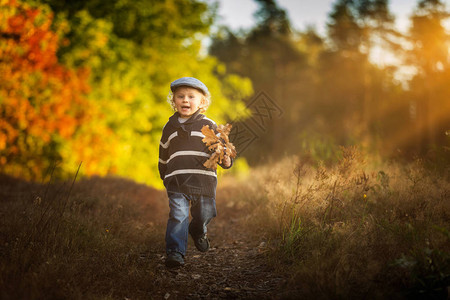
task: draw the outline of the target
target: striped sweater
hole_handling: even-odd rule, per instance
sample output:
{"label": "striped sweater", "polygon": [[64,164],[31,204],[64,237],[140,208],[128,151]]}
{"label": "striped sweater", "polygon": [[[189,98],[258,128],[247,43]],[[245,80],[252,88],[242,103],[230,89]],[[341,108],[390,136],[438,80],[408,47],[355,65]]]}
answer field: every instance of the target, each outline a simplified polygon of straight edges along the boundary
{"label": "striped sweater", "polygon": [[179,116],[178,112],[171,116],[163,129],[159,150],[159,164],[158,164],[160,176],[168,192],[178,192],[188,194],[197,194],[215,198],[217,183],[217,175],[215,170],[208,169],[202,165],[210,156],[211,152],[208,148],[202,141],[204,137],[201,130],[205,124],[216,131],[217,125],[198,111],[185,122],[181,124],[178,120]]}

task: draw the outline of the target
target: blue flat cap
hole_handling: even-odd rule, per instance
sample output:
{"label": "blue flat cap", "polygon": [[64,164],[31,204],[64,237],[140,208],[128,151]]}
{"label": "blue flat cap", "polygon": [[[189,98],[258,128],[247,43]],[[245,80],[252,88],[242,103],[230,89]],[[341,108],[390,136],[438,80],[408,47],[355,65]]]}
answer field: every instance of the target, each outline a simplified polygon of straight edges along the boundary
{"label": "blue flat cap", "polygon": [[186,86],[190,87],[195,88],[203,92],[203,94],[208,95],[209,95],[209,91],[205,84],[203,83],[199,80],[195,78],[191,77],[182,77],[172,82],[170,86],[172,93],[178,87],[182,86]]}

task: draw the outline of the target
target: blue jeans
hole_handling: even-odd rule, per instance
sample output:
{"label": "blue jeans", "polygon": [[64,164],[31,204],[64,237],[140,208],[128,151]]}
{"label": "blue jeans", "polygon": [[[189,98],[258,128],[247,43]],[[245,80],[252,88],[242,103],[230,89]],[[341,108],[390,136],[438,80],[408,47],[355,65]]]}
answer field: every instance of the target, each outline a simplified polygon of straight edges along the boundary
{"label": "blue jeans", "polygon": [[[191,195],[175,192],[168,192],[170,210],[165,239],[166,243],[166,253],[174,252],[178,252],[184,256],[186,253],[188,239],[189,232],[194,239],[201,236],[207,232],[207,225],[216,215],[216,208],[215,199],[199,195]],[[192,219],[189,224],[189,204],[191,204],[191,210],[190,208]]]}

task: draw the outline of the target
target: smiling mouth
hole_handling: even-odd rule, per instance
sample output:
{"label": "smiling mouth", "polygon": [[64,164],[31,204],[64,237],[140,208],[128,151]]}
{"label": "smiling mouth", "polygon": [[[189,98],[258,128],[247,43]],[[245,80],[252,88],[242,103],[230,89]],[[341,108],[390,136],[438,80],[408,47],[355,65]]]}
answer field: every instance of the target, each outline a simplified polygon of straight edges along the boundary
{"label": "smiling mouth", "polygon": [[180,108],[185,109],[190,109],[190,107],[188,106],[183,106]]}

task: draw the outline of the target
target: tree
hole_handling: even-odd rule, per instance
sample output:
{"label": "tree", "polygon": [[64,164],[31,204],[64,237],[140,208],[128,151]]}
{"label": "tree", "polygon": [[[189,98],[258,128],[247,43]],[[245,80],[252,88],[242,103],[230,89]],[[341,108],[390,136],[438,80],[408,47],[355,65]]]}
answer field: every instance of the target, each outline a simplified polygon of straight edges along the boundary
{"label": "tree", "polygon": [[240,36],[226,29],[223,30],[213,38],[213,42],[210,48],[210,53],[226,64],[228,70],[251,79],[256,93],[263,91],[284,111],[281,118],[272,116],[266,111],[254,111],[256,117],[260,113],[269,115],[264,119],[263,129],[259,139],[247,150],[245,155],[251,162],[255,163],[270,156],[283,154],[296,148],[292,126],[298,126],[298,122],[301,118],[299,112],[307,99],[299,98],[312,79],[308,74],[309,69],[307,56],[300,51],[293,33],[285,11],[278,6],[274,0],[261,0],[256,2],[261,6],[255,14],[257,24],[251,31]]}
{"label": "tree", "polygon": [[245,112],[245,107],[239,98],[229,97],[233,94],[245,96],[251,92],[250,82],[244,79],[235,80],[234,76],[221,74],[220,67],[214,59],[200,55],[201,49],[201,35],[207,32],[211,22],[208,8],[204,3],[196,1],[169,1],[145,0],[141,1],[115,1],[107,6],[91,1],[80,1],[76,4],[59,7],[59,1],[50,2],[54,9],[70,16],[71,31],[67,35],[72,42],[60,52],[61,59],[71,66],[88,66],[92,69],[90,82],[93,87],[90,98],[103,113],[104,118],[98,121],[101,126],[109,128],[112,133],[108,139],[114,153],[105,157],[99,166],[108,172],[131,177],[139,181],[162,187],[157,171],[159,141],[162,128],[172,112],[166,100],[170,82],[181,76],[196,76],[206,83],[213,95],[213,104],[207,113],[219,123],[236,118],[238,114]]}
{"label": "tree", "polygon": [[[10,0],[0,6],[0,71],[0,170],[14,175],[19,175],[33,179],[40,178],[42,174],[52,163],[60,158],[59,150],[78,132],[80,126],[96,115],[87,115],[90,106],[86,97],[90,87],[85,79],[89,72],[87,68],[67,68],[58,61],[56,54],[60,45],[62,31],[65,27],[65,23],[59,23],[60,31],[51,30],[53,16],[46,6],[39,5],[35,6],[17,1]],[[76,159],[81,158],[75,154]]]}
{"label": "tree", "polygon": [[414,113],[411,116],[415,123],[415,130],[410,130],[419,138],[415,141],[419,146],[420,152],[425,153],[431,146],[439,144],[444,145],[447,138],[444,133],[450,128],[450,104],[448,100],[450,95],[450,90],[448,87],[448,81],[450,77],[450,58],[448,50],[449,48],[450,37],[441,23],[450,16],[442,2],[438,0],[420,0],[411,18],[412,25],[409,31],[409,40],[413,48],[407,54],[407,62],[416,68],[417,73],[410,83],[410,90],[411,108]]}
{"label": "tree", "polygon": [[[259,141],[246,153],[253,162],[271,156],[308,150],[309,146],[320,148],[328,147],[333,142],[340,145],[358,144],[388,156],[413,144],[415,135],[421,138],[416,141],[424,154],[433,144],[442,145],[449,141],[445,133],[450,127],[450,108],[448,83],[450,78],[448,44],[448,36],[441,24],[448,15],[441,1],[434,0],[420,1],[412,17],[413,25],[407,37],[394,30],[394,17],[390,13],[387,0],[336,0],[329,16],[327,37],[320,37],[311,29],[296,33],[291,27],[284,11],[276,5],[276,1],[257,1],[260,6],[255,27],[247,32],[234,33],[226,29],[221,30],[213,40],[210,53],[226,64],[228,70],[250,78],[256,91],[264,90],[285,110],[282,119],[267,122],[266,131],[262,132]],[[385,66],[373,61],[371,54],[377,46],[400,57],[406,52],[407,62],[419,70],[411,82],[401,84],[395,76],[398,66]],[[411,50],[404,50],[407,40],[411,46]],[[402,85],[409,84],[409,90]]]}
{"label": "tree", "polygon": [[[157,0],[123,1],[79,1],[66,2],[47,0],[31,5],[11,0],[2,6],[2,35],[0,39],[2,54],[2,69],[9,71],[0,85],[3,115],[7,121],[1,124],[0,146],[5,144],[1,155],[5,172],[12,173],[11,156],[17,160],[15,175],[24,176],[31,164],[30,157],[35,157],[37,162],[34,170],[34,179],[38,179],[52,162],[57,161],[61,177],[72,173],[78,164],[83,161],[81,172],[87,175],[117,174],[156,186],[162,186],[157,170],[158,148],[161,130],[171,113],[170,105],[166,101],[170,82],[181,76],[196,76],[207,84],[213,96],[213,104],[207,114],[220,123],[235,118],[246,109],[240,97],[246,97],[252,90],[250,81],[231,74],[225,74],[222,66],[213,58],[201,54],[201,37],[208,31],[214,16],[203,1],[161,1]],[[44,58],[49,61],[46,65],[39,63],[37,71],[29,72],[29,66],[37,56],[29,56],[27,42],[39,49],[39,62]],[[32,24],[12,37],[10,24]],[[21,94],[20,102],[12,102],[12,95]],[[27,150],[19,153],[11,145],[21,142],[18,148]],[[46,115],[41,107],[50,106],[51,111]],[[36,122],[30,122],[31,112],[36,114]],[[26,111],[26,117],[15,116],[22,111]],[[24,103],[28,106],[15,112]],[[33,18],[34,11],[40,18]],[[46,31],[40,31],[43,23]]]}
{"label": "tree", "polygon": [[[335,128],[340,132],[341,140],[346,136],[352,136],[360,141],[365,141],[367,147],[372,136],[379,134],[377,130],[380,117],[379,107],[385,105],[380,101],[387,101],[389,97],[383,96],[375,98],[373,96],[386,89],[386,84],[391,82],[393,69],[374,65],[370,60],[370,54],[376,46],[394,50],[398,49],[398,40],[400,36],[393,28],[393,18],[388,9],[387,1],[381,0],[341,0],[336,2],[330,15],[328,26],[328,34],[331,44],[329,51],[324,52],[322,57],[324,77],[324,81],[319,89],[322,93],[323,106],[331,106],[324,118],[334,120],[333,125],[340,124]],[[324,91],[324,86],[332,88],[333,92]]]}

